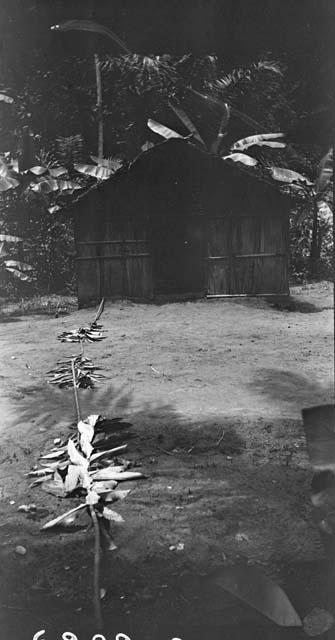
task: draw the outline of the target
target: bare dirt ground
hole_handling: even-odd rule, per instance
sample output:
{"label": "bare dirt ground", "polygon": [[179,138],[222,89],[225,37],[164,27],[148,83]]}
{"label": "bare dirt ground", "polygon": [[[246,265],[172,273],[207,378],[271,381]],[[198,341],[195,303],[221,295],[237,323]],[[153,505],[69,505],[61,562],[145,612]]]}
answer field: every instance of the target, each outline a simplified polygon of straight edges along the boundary
{"label": "bare dirt ground", "polygon": [[[115,529],[116,551],[103,561],[104,611],[109,637],[121,630],[133,639],[184,638],[303,638],[304,633],[274,627],[254,611],[223,592],[213,591],[208,577],[213,569],[237,562],[260,567],[286,589],[301,617],[317,605],[335,612],[328,585],[333,575],[310,505],[311,476],[301,418],[303,407],[333,402],[333,296],[330,282],[292,288],[292,297],[286,304],[261,299],[173,303],[159,306],[119,302],[108,305],[102,318],[107,337],[103,342],[87,347],[88,355],[103,366],[106,380],[97,391],[81,392],[83,413],[99,413],[128,420],[133,426],[115,434],[115,442],[129,441],[129,457],[149,478],[135,484],[131,495],[117,507],[126,522]],[[71,392],[53,390],[46,382],[46,372],[61,358],[76,352],[76,345],[60,344],[56,336],[63,331],[81,326],[93,319],[92,310],[79,310],[57,318],[52,315],[16,315],[4,312],[1,317],[0,532],[1,537],[0,622],[5,638],[28,639],[39,629],[47,629],[47,638],[60,638],[63,630],[74,630],[81,640],[91,638],[94,631],[91,598],[93,533],[91,529],[68,534],[40,533],[41,524],[77,504],[77,500],[60,500],[37,489],[29,489],[25,474],[52,445],[53,439],[66,433],[75,416]],[[35,502],[38,508],[34,517],[16,511],[20,504]],[[26,556],[15,555],[16,544],[27,548]]]}

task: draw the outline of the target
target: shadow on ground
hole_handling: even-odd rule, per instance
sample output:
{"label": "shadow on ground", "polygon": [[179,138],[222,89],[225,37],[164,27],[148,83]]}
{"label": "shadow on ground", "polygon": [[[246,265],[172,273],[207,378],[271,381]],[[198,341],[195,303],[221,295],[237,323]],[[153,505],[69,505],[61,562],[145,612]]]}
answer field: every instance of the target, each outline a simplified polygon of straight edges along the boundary
{"label": "shadow on ground", "polygon": [[[123,419],[132,425],[119,423],[110,437],[114,444],[129,441],[129,459],[148,476],[144,481],[123,484],[133,492],[117,509],[125,519],[124,525],[114,528],[113,533],[118,550],[104,556],[102,583],[107,592],[103,605],[109,638],[121,631],[138,640],[179,637],[191,640],[202,638],[275,640],[304,638],[303,631],[278,628],[252,609],[223,591],[214,595],[209,576],[214,569],[237,563],[259,567],[289,591],[292,601],[302,617],[315,606],[329,606],[325,591],[317,592],[320,581],[319,565],[324,555],[319,535],[313,524],[309,498],[310,473],[300,420],[270,420],[225,417],[200,421],[187,419],[168,404],[137,403],[127,390],[110,386],[102,391],[80,393],[82,417],[92,412]],[[25,640],[42,628],[47,630],[46,640],[58,639],[65,630],[75,631],[81,640],[88,640],[96,632],[91,609],[93,546],[93,535],[84,514],[83,530],[75,533],[40,533],[39,527],[46,521],[76,504],[75,500],[60,500],[37,489],[29,489],[23,471],[35,464],[40,453],[49,450],[55,437],[66,435],[70,424],[75,422],[72,394],[44,387],[16,404],[16,421],[9,429],[2,453],[4,499],[1,506],[1,564],[2,570],[0,620],[9,637]],[[17,504],[31,502],[48,512],[40,521],[32,521],[8,504],[15,486]],[[17,556],[13,550],[18,543],[28,548],[25,556]],[[333,570],[328,567],[325,583],[333,585]],[[306,581],[306,566],[312,568]]]}
{"label": "shadow on ground", "polygon": [[334,397],[334,387],[331,385],[324,385],[320,384],[313,378],[298,374],[291,371],[272,368],[261,368],[257,370],[257,375],[248,386],[258,394],[263,394],[271,398],[276,402],[280,399],[281,402],[291,403],[295,406],[300,403],[301,408],[317,404],[328,403],[329,399]]}

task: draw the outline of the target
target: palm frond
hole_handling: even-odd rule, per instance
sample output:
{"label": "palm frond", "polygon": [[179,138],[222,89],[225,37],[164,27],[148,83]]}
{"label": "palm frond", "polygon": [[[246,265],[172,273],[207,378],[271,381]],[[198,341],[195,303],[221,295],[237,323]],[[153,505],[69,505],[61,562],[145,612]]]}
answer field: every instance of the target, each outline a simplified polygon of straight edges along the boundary
{"label": "palm frond", "polygon": [[122,50],[129,54],[132,53],[131,52],[127,45],[110,29],[100,24],[93,21],[87,20],[69,20],[62,23],[51,26],[51,30],[58,31],[70,31],[74,30],[79,31],[83,31],[95,33],[106,36],[119,46]]}

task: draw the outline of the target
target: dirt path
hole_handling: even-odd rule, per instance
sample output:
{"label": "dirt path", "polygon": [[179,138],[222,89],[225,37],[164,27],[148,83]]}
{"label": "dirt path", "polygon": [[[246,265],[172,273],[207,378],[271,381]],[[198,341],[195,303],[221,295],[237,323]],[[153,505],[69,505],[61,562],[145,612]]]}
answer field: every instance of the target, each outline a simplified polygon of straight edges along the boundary
{"label": "dirt path", "polygon": [[[83,412],[121,416],[131,421],[130,458],[141,465],[150,478],[137,485],[119,510],[127,522],[114,533],[119,550],[105,564],[104,583],[107,589],[105,613],[135,637],[136,628],[144,629],[146,638],[156,638],[161,625],[172,619],[171,634],[187,638],[187,629],[201,629],[196,603],[204,597],[201,613],[220,628],[222,622],[222,604],[215,607],[201,581],[212,569],[237,560],[260,566],[294,592],[301,615],[327,598],[317,579],[307,580],[309,563],[322,562],[324,552],[309,504],[310,473],[300,415],[303,407],[333,402],[333,319],[331,286],[327,284],[296,288],[288,308],[277,308],[262,300],[193,302],[156,306],[116,303],[108,306],[102,318],[108,339],[87,349],[90,355],[103,366],[107,379],[97,392],[82,392]],[[39,527],[49,518],[77,502],[69,500],[65,504],[37,489],[29,490],[24,473],[67,427],[74,417],[72,397],[68,392],[57,392],[45,383],[47,369],[75,349],[56,340],[58,333],[85,324],[92,318],[92,312],[82,310],[60,318],[36,316],[6,318],[0,325],[1,355],[1,510],[0,531],[3,543],[0,549],[3,574],[0,617],[15,638],[28,638],[17,630],[22,620],[31,633],[38,628],[64,629],[65,620],[72,620],[72,626],[81,630],[80,640],[89,638],[90,621],[91,563],[92,532],[40,535]],[[224,617],[231,638],[236,619],[264,627],[254,613],[225,598]],[[39,516],[35,521],[16,511],[18,504],[33,502],[39,507]],[[19,543],[29,550],[24,558],[15,557],[14,548]],[[169,549],[182,544],[182,550]]]}

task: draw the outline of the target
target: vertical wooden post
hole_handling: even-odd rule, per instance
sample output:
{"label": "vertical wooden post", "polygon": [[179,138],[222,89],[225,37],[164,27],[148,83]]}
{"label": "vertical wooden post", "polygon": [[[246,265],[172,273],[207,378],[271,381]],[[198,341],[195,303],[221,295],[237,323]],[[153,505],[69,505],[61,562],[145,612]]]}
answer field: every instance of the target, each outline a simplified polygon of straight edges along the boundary
{"label": "vertical wooden post", "polygon": [[104,135],[103,130],[103,114],[102,91],[102,87],[101,72],[99,55],[95,52],[94,57],[96,80],[97,101],[96,104],[97,108],[98,126],[98,158],[101,162],[103,158]]}

